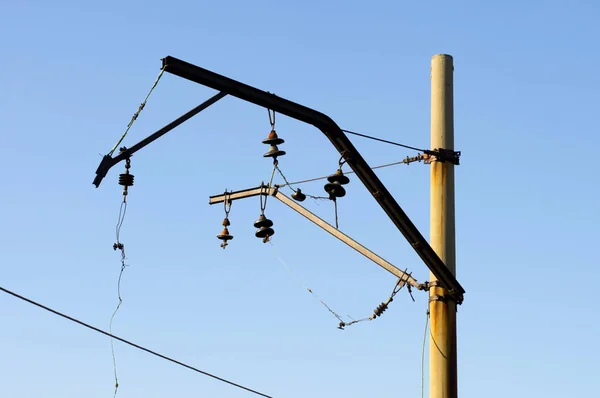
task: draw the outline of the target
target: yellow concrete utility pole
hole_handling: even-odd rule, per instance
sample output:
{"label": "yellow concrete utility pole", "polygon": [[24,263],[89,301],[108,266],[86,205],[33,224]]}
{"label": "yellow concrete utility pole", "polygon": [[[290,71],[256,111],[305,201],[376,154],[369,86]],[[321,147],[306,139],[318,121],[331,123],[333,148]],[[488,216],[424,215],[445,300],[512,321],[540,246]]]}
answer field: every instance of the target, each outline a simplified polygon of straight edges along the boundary
{"label": "yellow concrete utility pole", "polygon": [[[430,289],[430,349],[429,380],[430,398],[454,398],[458,397],[457,378],[456,310],[456,302],[447,297],[445,289],[435,286]],[[456,271],[455,260],[455,216],[454,165],[450,162],[435,161],[431,162],[430,209],[430,245],[455,276]],[[431,66],[431,149],[440,148],[454,150],[453,82],[453,59],[451,55],[439,54],[432,57]],[[433,273],[430,280],[435,281]]]}

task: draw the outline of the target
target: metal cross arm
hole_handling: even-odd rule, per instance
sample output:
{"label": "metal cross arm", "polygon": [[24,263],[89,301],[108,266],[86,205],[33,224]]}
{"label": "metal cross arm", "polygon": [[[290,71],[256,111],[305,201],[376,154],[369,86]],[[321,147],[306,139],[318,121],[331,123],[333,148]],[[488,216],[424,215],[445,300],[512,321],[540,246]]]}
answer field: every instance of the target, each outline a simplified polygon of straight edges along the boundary
{"label": "metal cross arm", "polygon": [[461,301],[465,291],[448,268],[432,248],[353,145],[337,124],[328,116],[322,113],[240,82],[170,56],[162,59],[165,72],[170,73],[260,106],[315,126],[326,136],[372,195],[434,275],[448,291],[449,295],[456,297],[457,301]]}
{"label": "metal cross arm", "polygon": [[168,124],[151,135],[147,137],[131,147],[123,150],[116,156],[114,158],[109,155],[104,156],[96,172],[96,176],[93,183],[97,188],[110,169],[119,162],[128,158],[133,154],[178,126],[199,113],[227,95],[226,93],[220,92],[215,95]]}
{"label": "metal cross arm", "polygon": [[420,290],[428,290],[429,283],[421,284],[408,273],[403,271],[368,249],[353,239],[302,206],[281,192],[276,188],[270,188],[263,186],[254,188],[211,196],[209,199],[209,204],[213,204],[222,203],[226,200],[231,201],[261,195],[269,195],[274,197],[309,220],[361,254],[377,264],[400,279],[401,283],[406,283]]}

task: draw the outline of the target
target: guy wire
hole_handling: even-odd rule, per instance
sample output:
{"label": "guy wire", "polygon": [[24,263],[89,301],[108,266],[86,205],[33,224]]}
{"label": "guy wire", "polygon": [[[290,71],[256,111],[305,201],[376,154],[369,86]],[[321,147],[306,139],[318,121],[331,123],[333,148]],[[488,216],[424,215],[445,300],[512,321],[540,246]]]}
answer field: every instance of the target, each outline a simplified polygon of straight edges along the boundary
{"label": "guy wire", "polygon": [[107,155],[112,156],[113,152],[117,149],[128,133],[128,132],[139,115],[144,108],[150,96],[160,80],[165,70],[164,66],[159,73],[154,83],[143,101],[140,105],[137,110],[132,117],[126,129],[118,141],[110,151]]}

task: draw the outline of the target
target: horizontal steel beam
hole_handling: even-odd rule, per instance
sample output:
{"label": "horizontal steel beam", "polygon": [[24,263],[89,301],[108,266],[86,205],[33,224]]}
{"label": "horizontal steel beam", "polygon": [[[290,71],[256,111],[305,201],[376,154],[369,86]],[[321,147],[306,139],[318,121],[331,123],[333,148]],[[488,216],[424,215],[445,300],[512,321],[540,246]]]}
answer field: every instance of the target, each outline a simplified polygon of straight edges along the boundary
{"label": "horizontal steel beam", "polygon": [[421,284],[409,274],[401,270],[359,243],[296,202],[281,192],[276,188],[260,187],[250,189],[232,192],[228,192],[220,195],[214,195],[209,198],[209,204],[223,203],[225,200],[230,201],[261,195],[269,195],[274,197],[289,207],[338,239],[361,254],[377,264],[384,269],[397,277],[402,281],[420,290],[424,290],[427,285]]}
{"label": "horizontal steel beam", "polygon": [[230,201],[261,195],[271,195],[270,189],[266,187],[257,187],[255,188],[237,191],[227,192],[226,193],[212,196],[209,197],[209,204],[223,203],[226,199]]}
{"label": "horizontal steel beam", "polygon": [[315,126],[324,134],[343,157],[354,172],[427,266],[443,286],[449,290],[449,295],[455,296],[458,301],[462,301],[462,296],[465,292],[463,288],[405,213],[387,189],[340,128],[331,118],[322,113],[240,82],[170,56],[162,60],[166,72],[170,73],[241,99],[269,109]]}

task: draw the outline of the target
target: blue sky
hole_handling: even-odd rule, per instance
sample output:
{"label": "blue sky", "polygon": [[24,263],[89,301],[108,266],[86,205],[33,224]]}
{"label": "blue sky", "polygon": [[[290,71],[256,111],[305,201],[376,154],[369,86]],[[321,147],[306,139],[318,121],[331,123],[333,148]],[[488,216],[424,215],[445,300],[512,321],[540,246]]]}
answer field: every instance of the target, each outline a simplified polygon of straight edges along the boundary
{"label": "blue sky", "polygon": [[[591,396],[596,389],[595,371],[600,350],[593,337],[600,335],[593,284],[600,276],[597,255],[599,178],[594,154],[600,143],[597,124],[600,58],[597,51],[599,6],[593,1],[418,2],[298,1],[47,2],[5,0],[0,6],[0,117],[2,121],[0,171],[4,188],[0,201],[0,285],[107,330],[116,302],[119,255],[111,249],[122,192],[116,180],[124,165],[115,166],[98,190],[91,183],[102,155],[111,149],[159,72],[161,58],[172,55],[332,115],[341,127],[425,148],[429,142],[430,58],[437,53],[453,54],[455,64],[455,142],[464,155],[456,171],[457,273],[467,292],[458,313],[459,389],[461,397],[546,396]],[[252,224],[261,212],[257,197],[234,203],[230,215],[233,240],[225,251],[214,236],[221,231],[222,206],[208,206],[208,195],[255,186],[270,176],[270,162],[262,157],[269,126],[266,110],[233,98],[226,98],[134,156],[131,171],[136,177],[121,235],[129,255],[122,285],[123,304],[112,329],[116,334],[200,368],[277,397],[323,397],[418,396],[421,392],[421,353],[427,298],[417,291],[415,304],[403,290],[382,318],[338,331],[336,319],[301,287],[305,284],[342,316],[365,317],[390,294],[396,279],[276,201],[270,201],[266,213],[275,223],[273,246],[254,238]],[[0,387],[3,397],[107,397],[113,394],[113,370],[109,339],[3,294],[0,298]],[[117,343],[119,397],[243,397],[249,394]],[[426,268],[358,180],[352,177],[347,196],[339,201],[340,228],[400,268],[408,268],[419,281],[428,280]],[[282,116],[277,119],[277,131],[286,141],[280,167],[291,181],[331,174],[337,168],[338,154],[318,130]],[[131,145],[212,95],[213,91],[166,73],[123,144]],[[378,169],[378,175],[427,238],[429,226],[429,166],[415,164]],[[397,161],[414,152],[351,136],[352,141],[372,166]],[[307,201],[305,206],[332,223],[331,203]],[[306,193],[322,195],[322,181],[301,186]]]}

